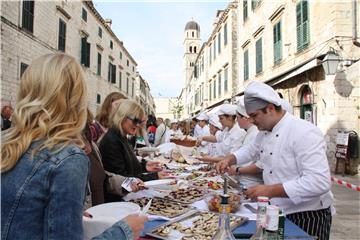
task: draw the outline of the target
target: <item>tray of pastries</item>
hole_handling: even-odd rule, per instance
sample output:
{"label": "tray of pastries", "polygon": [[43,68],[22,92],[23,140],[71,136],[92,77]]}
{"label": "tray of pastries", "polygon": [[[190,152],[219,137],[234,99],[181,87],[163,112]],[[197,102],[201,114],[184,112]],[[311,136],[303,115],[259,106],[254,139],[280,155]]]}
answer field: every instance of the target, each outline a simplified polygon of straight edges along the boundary
{"label": "tray of pastries", "polygon": [[[146,234],[160,239],[169,240],[196,240],[200,239],[204,240],[208,239],[211,240],[215,234],[218,228],[220,214],[218,213],[205,212],[203,211],[192,210],[180,217],[166,223],[158,226],[150,230]],[[234,215],[230,215],[230,224],[231,230],[239,226],[248,220],[246,217],[243,217]]]}
{"label": "tray of pastries", "polygon": [[170,200],[186,204],[190,204],[200,200],[203,199],[206,192],[205,190],[192,187],[187,187],[189,188],[180,188],[176,190],[172,191],[166,196],[165,195],[165,199],[170,199]]}
{"label": "tray of pastries", "polygon": [[[155,198],[151,198],[153,199],[150,207],[148,211],[149,214],[156,215],[164,216],[169,218],[173,218],[183,214],[187,212],[191,209],[187,204],[184,204],[168,200],[169,199]],[[145,197],[144,198],[134,199],[136,200],[131,200],[129,201],[137,204],[141,207],[143,207],[147,204],[150,199]]]}

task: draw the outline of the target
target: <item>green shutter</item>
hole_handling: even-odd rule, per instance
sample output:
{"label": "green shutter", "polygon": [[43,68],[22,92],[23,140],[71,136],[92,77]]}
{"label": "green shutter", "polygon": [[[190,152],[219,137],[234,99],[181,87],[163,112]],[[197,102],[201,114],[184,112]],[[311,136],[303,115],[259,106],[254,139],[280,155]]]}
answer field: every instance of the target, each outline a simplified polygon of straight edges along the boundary
{"label": "green shutter", "polygon": [[218,95],[220,98],[221,94],[221,90],[222,92],[221,85],[222,84],[221,77],[221,73],[219,73],[218,76]]}
{"label": "green shutter", "polygon": [[309,45],[310,41],[309,11],[308,6],[308,2],[307,0],[303,0],[297,4],[296,8],[297,38],[297,49],[298,51],[302,51],[304,49]]}
{"label": "green shutter", "polygon": [[274,46],[274,64],[275,64],[279,63],[282,59],[282,48],[281,25],[281,21],[280,21],[276,24],[275,25],[273,30]]}
{"label": "green shutter", "polygon": [[112,63],[112,71],[111,76],[112,74],[111,79],[111,83],[116,83],[116,65],[113,65]]}
{"label": "green shutter", "polygon": [[262,72],[262,38],[260,38],[256,43],[256,73],[258,73]]}
{"label": "green shutter", "polygon": [[249,56],[248,51],[247,49],[244,53],[244,81],[249,79]]}

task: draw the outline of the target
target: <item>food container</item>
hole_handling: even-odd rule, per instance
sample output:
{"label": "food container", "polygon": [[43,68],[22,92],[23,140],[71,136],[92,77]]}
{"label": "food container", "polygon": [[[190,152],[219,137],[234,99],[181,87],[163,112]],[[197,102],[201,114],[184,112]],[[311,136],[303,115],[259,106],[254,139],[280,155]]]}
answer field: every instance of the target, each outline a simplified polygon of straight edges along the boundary
{"label": "food container", "polygon": [[[146,232],[147,235],[166,240],[182,240],[199,239],[204,240],[208,239],[211,240],[215,234],[218,228],[219,218],[220,214],[216,213],[200,211],[196,210],[192,210],[187,213],[171,221],[167,222],[152,229]],[[230,215],[230,227],[232,230],[249,220],[245,217]]]}
{"label": "food container", "polygon": [[[220,212],[221,204],[221,198],[220,194],[216,193],[209,193],[204,200],[205,200],[210,211],[216,212]],[[234,213],[239,209],[242,197],[241,195],[233,193],[229,193],[230,196],[228,200],[229,202],[230,208],[230,212],[233,213]]]}

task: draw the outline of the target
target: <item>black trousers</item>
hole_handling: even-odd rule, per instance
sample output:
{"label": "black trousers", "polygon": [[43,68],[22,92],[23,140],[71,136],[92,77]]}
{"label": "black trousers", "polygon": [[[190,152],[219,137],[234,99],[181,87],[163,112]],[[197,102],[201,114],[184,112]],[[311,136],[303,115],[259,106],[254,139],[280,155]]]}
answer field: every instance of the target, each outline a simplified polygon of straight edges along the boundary
{"label": "black trousers", "polygon": [[309,211],[301,212],[290,214],[286,216],[287,218],[306,232],[310,235],[315,237],[319,240],[329,240],[330,235],[330,231],[332,219],[330,207],[329,208],[315,211]]}

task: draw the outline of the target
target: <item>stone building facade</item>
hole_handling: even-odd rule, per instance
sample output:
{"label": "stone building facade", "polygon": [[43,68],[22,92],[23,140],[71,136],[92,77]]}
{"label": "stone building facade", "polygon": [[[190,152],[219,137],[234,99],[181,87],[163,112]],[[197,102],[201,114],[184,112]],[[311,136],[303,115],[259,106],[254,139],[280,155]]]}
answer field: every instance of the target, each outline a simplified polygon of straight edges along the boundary
{"label": "stone building facade", "polygon": [[[237,19],[237,3],[232,1],[225,10],[218,11],[213,25],[213,31],[206,41],[199,47],[194,48],[188,42],[192,42],[200,46],[200,27],[195,21],[188,22],[185,28],[184,53],[184,67],[185,85],[180,96],[180,100],[185,107],[182,113],[182,118],[186,118],[195,115],[201,111],[219,104],[224,100],[232,97],[237,84],[238,61],[237,54],[237,38],[238,34]],[[188,35],[194,32],[195,39],[189,39]]]}
{"label": "stone building facade", "polygon": [[105,98],[110,92],[119,91],[129,98],[135,99],[136,90],[137,64],[122,42],[111,29],[111,20],[104,20],[94,7],[92,1],[71,1],[60,0],[56,1],[1,1],[1,83],[1,101],[10,103],[14,106],[21,75],[32,60],[44,54],[61,51],[73,56],[82,64],[87,79],[89,106],[94,113]]}
{"label": "stone building facade", "polygon": [[138,72],[136,79],[136,85],[135,89],[137,89],[136,95],[136,99],[144,109],[147,114],[154,114],[156,108],[154,100],[150,92],[150,88],[148,83]]}
{"label": "stone building facade", "polygon": [[[279,92],[283,97],[291,103],[295,115],[314,123],[321,129],[326,138],[328,158],[333,167],[336,160],[335,157],[336,137],[339,131],[354,131],[359,134],[360,126],[359,122],[360,72],[360,57],[359,38],[355,33],[360,31],[359,18],[355,19],[354,14],[359,16],[359,1],[308,1],[304,0],[290,1],[255,1],[245,0],[239,2],[238,8],[239,38],[239,80],[237,94],[242,95],[245,88],[253,80],[266,82]],[[338,55],[340,61],[336,74],[326,75],[322,64],[330,50]],[[358,158],[352,161],[352,171],[357,172]]]}
{"label": "stone building facade", "polygon": [[[232,84],[230,92],[214,99],[211,90],[200,93],[200,101],[196,96],[197,91],[203,82],[205,87],[207,82],[216,79],[216,73],[221,69],[205,61],[205,75],[197,77],[193,75],[191,79],[192,85],[186,85],[182,91],[180,97],[188,101],[183,101],[185,110],[183,118],[191,117],[200,111],[207,111],[227,99],[233,102],[236,96],[242,95],[247,85],[253,81],[261,81],[267,83],[279,92],[283,98],[289,101],[293,108],[293,114],[309,121],[318,126],[325,136],[327,144],[327,153],[330,163],[333,168],[336,160],[335,156],[336,138],[340,131],[353,131],[360,135],[360,60],[360,45],[359,40],[360,24],[360,0],[335,1],[283,0],[275,1],[253,0],[236,0],[231,6],[236,6],[236,13],[237,19],[231,23],[237,28],[232,37],[235,42],[228,53],[224,54],[220,65],[227,62],[232,63]],[[330,53],[334,53],[339,61],[338,68],[334,74],[326,74],[322,65],[329,58]],[[209,47],[218,31],[220,22],[214,26],[214,30],[208,41],[203,45],[197,58],[198,63],[203,53],[208,61]],[[356,173],[359,161],[359,157],[351,160],[351,171]],[[232,11],[225,10],[222,15],[223,22],[228,22]],[[196,72],[198,68],[196,63],[192,71]],[[235,61],[233,56],[237,56]]]}

